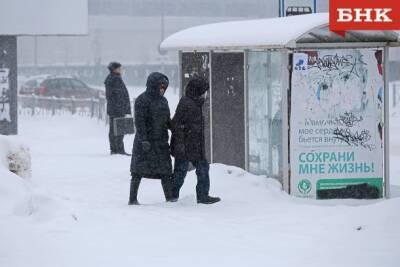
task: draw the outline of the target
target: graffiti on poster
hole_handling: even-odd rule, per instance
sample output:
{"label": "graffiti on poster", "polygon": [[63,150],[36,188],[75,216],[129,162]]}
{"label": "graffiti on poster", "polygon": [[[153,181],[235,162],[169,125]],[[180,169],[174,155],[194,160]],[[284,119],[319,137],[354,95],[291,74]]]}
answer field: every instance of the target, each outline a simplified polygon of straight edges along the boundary
{"label": "graffiti on poster", "polygon": [[339,192],[345,192],[348,188],[353,189],[357,186],[366,184],[369,191],[382,195],[383,173],[383,143],[382,139],[383,125],[383,80],[382,63],[383,53],[382,49],[321,49],[319,50],[295,52],[293,56],[293,65],[291,99],[290,137],[291,151],[290,155],[291,169],[291,189],[293,194],[304,197],[319,198]]}
{"label": "graffiti on poster", "polygon": [[0,121],[11,121],[10,116],[10,95],[9,88],[10,90],[9,81],[9,69],[5,68],[0,68]]}

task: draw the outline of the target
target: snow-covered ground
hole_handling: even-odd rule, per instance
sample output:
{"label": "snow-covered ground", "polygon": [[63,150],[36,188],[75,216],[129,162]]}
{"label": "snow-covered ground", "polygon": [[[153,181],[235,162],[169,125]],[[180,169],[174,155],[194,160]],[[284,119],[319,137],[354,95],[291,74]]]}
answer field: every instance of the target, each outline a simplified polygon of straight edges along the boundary
{"label": "snow-covered ground", "polygon": [[[110,156],[108,152],[107,131],[104,122],[84,117],[68,116],[20,117],[20,138],[31,147],[33,175],[31,179],[25,180],[0,168],[0,267],[27,266],[31,267],[150,266],[309,266],[374,267],[379,266],[396,267],[400,265],[400,117],[395,116],[391,122],[392,144],[392,199],[375,201],[318,201],[293,198],[281,191],[280,186],[275,180],[249,174],[239,168],[215,164],[211,166],[211,194],[222,197],[222,202],[211,206],[195,204],[195,174],[190,172],[184,185],[181,200],[177,203],[164,203],[160,181],[143,179],[139,193],[140,206],[127,206],[130,175],[129,170],[130,158],[123,156]],[[133,135],[125,138],[126,149],[131,150]],[[176,105],[176,99],[170,102]]]}

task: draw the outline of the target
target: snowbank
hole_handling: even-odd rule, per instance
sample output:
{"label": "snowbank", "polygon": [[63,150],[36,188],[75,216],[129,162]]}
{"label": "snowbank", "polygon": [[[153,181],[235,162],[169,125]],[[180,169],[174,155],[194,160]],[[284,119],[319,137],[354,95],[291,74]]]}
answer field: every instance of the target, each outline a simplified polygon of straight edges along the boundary
{"label": "snowbank", "polygon": [[[69,116],[26,117],[20,116],[20,135],[31,145],[34,170],[32,181],[20,178],[8,171],[8,179],[0,179],[0,213],[4,201],[16,200],[13,215],[17,212],[30,216],[0,216],[0,266],[13,266],[49,267],[58,266],[160,266],[169,267],[192,266],[275,266],[334,267],[338,266],[389,267],[397,266],[400,259],[399,249],[400,237],[399,193],[389,200],[332,200],[322,201],[295,198],[286,194],[276,180],[250,174],[240,168],[218,164],[210,165],[211,194],[222,198],[222,202],[209,206],[196,204],[195,191],[197,179],[194,171],[188,172],[178,203],[166,203],[159,180],[143,179],[139,191],[140,206],[128,206],[130,157],[108,155],[107,128],[104,123],[84,117]],[[133,139],[131,135],[124,139],[127,151],[132,147]],[[33,190],[31,185],[33,181],[49,192]],[[65,207],[73,207],[73,214]],[[4,198],[2,190],[9,193]]]}
{"label": "snowbank", "polygon": [[31,175],[31,162],[30,151],[28,147],[20,141],[17,137],[13,136],[8,136],[0,135],[0,162],[4,168],[16,174],[21,177],[25,178],[29,178]]}
{"label": "snowbank", "polygon": [[31,161],[30,150],[17,136],[6,136],[0,135],[0,219],[7,218],[11,216],[30,216],[36,220],[45,221],[53,217],[60,209],[61,205],[52,197],[48,193],[37,187],[28,179],[31,175]]}
{"label": "snowbank", "polygon": [[[30,197],[29,189],[27,186],[26,181],[15,174],[22,172],[23,175],[27,175],[28,169],[30,173],[30,157],[27,157],[29,154],[24,146],[20,145],[20,142],[17,141],[15,137],[11,137],[0,135],[0,218],[12,214],[20,214],[21,209],[18,208]],[[15,173],[10,171],[11,168]]]}
{"label": "snowbank", "polygon": [[24,212],[25,208],[20,209],[26,202],[30,197],[30,191],[26,181],[20,177],[14,174],[9,171],[2,165],[0,165],[0,218],[11,215],[19,215],[22,213],[26,214],[30,212]]}
{"label": "snowbank", "polygon": [[10,220],[15,217],[25,218],[29,218],[37,222],[46,222],[55,218],[67,218],[71,220],[75,219],[73,213],[70,211],[50,194],[42,189],[36,186],[30,181],[22,178],[4,168],[4,166],[0,164],[0,221],[5,220]]}

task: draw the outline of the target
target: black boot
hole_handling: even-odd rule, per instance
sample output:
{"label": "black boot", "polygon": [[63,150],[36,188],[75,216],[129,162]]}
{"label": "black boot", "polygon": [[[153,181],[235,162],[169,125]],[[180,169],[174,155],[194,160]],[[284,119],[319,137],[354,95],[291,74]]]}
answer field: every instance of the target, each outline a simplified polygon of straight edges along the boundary
{"label": "black boot", "polygon": [[131,180],[130,189],[130,193],[128,205],[139,205],[139,203],[137,199],[138,191],[141,180],[141,177],[135,176],[133,175]]}
{"label": "black boot", "polygon": [[200,204],[213,204],[218,202],[222,200],[218,197],[205,196],[207,197],[197,198],[197,203]]}
{"label": "black boot", "polygon": [[164,192],[165,198],[167,202],[176,202],[178,199],[173,196],[172,182],[170,178],[162,178],[161,181],[162,187]]}
{"label": "black boot", "polygon": [[113,155],[120,155],[131,156],[133,155],[124,151],[120,152],[111,151],[110,154]]}

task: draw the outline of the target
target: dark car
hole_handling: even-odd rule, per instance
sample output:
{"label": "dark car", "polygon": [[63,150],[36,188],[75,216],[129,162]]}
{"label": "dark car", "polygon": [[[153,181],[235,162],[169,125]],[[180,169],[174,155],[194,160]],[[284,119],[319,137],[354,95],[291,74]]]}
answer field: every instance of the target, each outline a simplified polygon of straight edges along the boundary
{"label": "dark car", "polygon": [[33,76],[28,79],[20,86],[20,90],[19,91],[20,95],[31,95],[35,94],[35,91],[39,88],[41,83],[46,79],[52,76],[50,75],[40,75],[36,76]]}
{"label": "dark car", "polygon": [[82,99],[91,98],[98,98],[104,96],[104,92],[100,90],[93,89],[78,79],[65,77],[49,77],[40,82],[40,86],[34,89],[34,95],[49,97],[66,98],[78,98]]}
{"label": "dark car", "polygon": [[286,11],[286,16],[291,16],[307,14],[311,14],[312,12],[312,11],[311,7],[307,6],[289,6]]}

